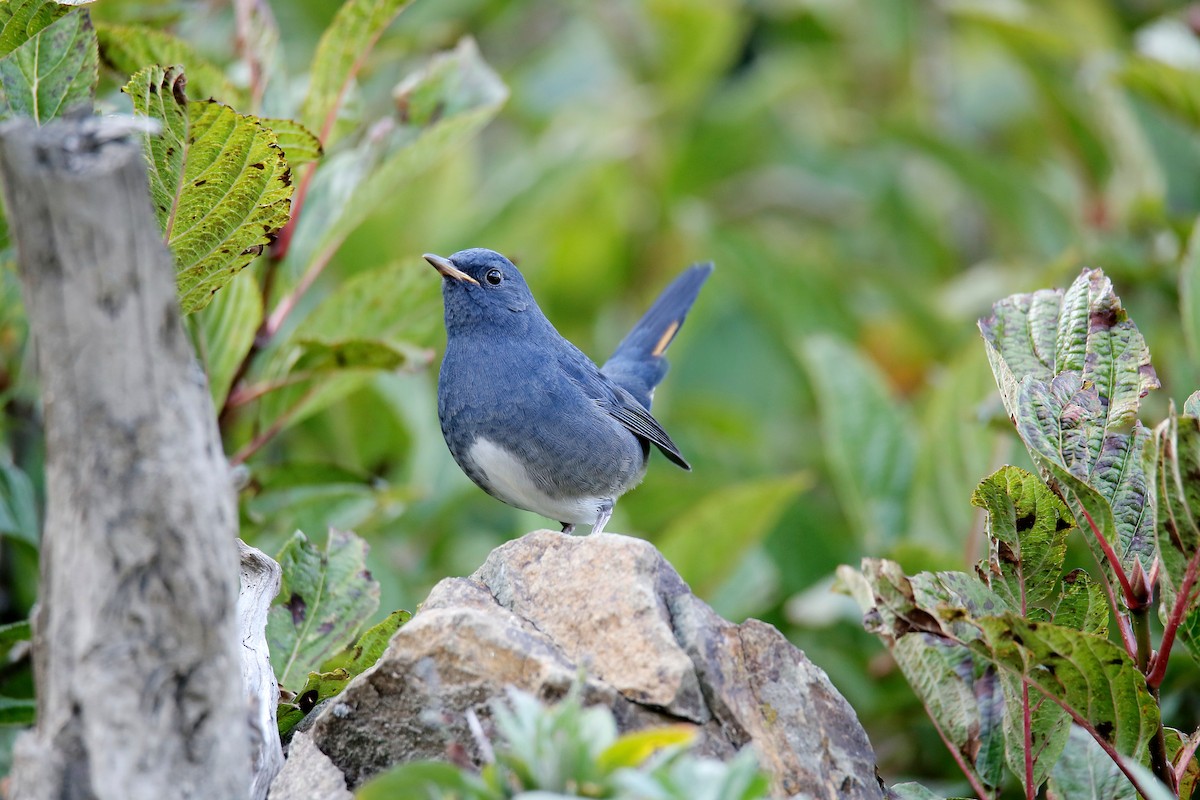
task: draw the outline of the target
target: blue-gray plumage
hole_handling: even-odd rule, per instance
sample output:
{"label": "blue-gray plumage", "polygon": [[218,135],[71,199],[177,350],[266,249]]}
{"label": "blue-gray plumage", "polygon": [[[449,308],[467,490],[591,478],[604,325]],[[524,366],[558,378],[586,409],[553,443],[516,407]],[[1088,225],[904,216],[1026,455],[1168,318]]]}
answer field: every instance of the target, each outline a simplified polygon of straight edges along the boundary
{"label": "blue-gray plumage", "polygon": [[713,266],[709,264],[692,265],[665,290],[601,368],[558,333],[539,308],[521,274],[507,258],[489,249],[468,249],[446,258],[429,254],[423,257],[442,275],[447,347],[439,375],[438,408],[443,435],[456,462],[475,483],[498,500],[558,520],[569,533],[577,523],[591,524],[594,532],[602,532],[617,498],[641,481],[652,444],[681,468],[691,469],[674,443],[649,411],[654,388],[668,372],[665,353]]}

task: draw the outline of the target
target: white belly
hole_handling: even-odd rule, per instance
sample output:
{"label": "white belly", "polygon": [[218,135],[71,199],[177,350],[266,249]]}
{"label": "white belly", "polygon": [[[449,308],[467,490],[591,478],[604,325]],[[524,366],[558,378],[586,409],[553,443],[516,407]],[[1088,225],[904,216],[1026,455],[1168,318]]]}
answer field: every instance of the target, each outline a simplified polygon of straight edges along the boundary
{"label": "white belly", "polygon": [[548,495],[539,488],[520,461],[504,448],[481,436],[472,443],[468,456],[475,466],[485,477],[491,492],[509,505],[535,512],[558,522],[590,525],[596,522],[601,506],[610,501],[599,497],[555,498]]}

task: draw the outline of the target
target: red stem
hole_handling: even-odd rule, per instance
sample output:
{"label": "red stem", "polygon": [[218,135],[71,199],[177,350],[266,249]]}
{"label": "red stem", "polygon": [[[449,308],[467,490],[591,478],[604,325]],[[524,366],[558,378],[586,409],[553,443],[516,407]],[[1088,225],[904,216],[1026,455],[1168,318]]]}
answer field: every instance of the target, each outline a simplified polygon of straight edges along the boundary
{"label": "red stem", "polygon": [[1080,510],[1087,521],[1095,538],[1099,544],[1115,574],[1121,587],[1126,604],[1130,608],[1136,608],[1146,603],[1137,598],[1118,558],[1110,543],[1104,537],[1088,511],[1080,505]]}
{"label": "red stem", "polygon": [[236,466],[242,464],[257,452],[289,424],[290,420],[298,411],[314,394],[316,387],[312,387],[293,406],[282,413],[264,430],[257,435],[246,445],[229,459],[230,466]]}
{"label": "red stem", "polygon": [[1177,753],[1176,760],[1177,763],[1173,765],[1177,784],[1182,781],[1184,774],[1196,752],[1198,746],[1200,746],[1200,728],[1187,740],[1187,744]]}
{"label": "red stem", "polygon": [[1153,689],[1159,687],[1164,677],[1169,657],[1179,626],[1192,599],[1191,594],[1200,569],[1200,549],[1189,560],[1187,569],[1164,629],[1159,651],[1155,657],[1153,666],[1147,678],[1148,685]]}
{"label": "red stem", "polygon": [[936,731],[971,786],[981,800],[990,800],[991,796],[984,787],[967,763],[958,749],[949,739],[938,724],[933,715],[928,713],[928,708],[926,708],[928,717]]}

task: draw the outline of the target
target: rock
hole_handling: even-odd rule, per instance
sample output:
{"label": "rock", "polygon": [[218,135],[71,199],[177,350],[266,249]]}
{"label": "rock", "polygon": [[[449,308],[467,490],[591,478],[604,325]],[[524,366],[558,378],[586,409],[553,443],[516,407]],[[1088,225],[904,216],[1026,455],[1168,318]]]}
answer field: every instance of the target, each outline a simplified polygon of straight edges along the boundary
{"label": "rock", "polygon": [[353,795],[347,788],[343,774],[324,753],[315,746],[309,733],[301,732],[293,736],[289,749],[289,756],[281,771],[275,777],[270,787],[269,800],[353,800]]}
{"label": "rock", "polygon": [[739,626],[725,621],[698,599],[650,542],[614,534],[577,537],[540,530],[496,549],[473,576],[440,581],[415,617],[398,632],[377,665],[358,677],[318,715],[310,730],[313,742],[343,773],[351,788],[392,764],[431,757],[478,763],[478,749],[465,721],[470,710],[490,729],[490,704],[510,684],[550,702],[564,695],[583,667],[586,672],[583,701],[611,706],[622,731],[687,721],[700,725],[699,752],[727,759],[747,744],[753,745],[777,792],[804,798],[882,798],[872,748],[852,710],[822,672],[772,627],[753,619]]}

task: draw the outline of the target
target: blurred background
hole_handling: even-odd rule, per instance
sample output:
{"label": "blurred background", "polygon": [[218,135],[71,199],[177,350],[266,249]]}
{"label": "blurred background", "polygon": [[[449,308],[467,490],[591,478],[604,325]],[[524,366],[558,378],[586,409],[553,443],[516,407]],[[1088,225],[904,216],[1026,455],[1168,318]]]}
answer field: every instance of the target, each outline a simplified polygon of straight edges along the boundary
{"label": "blurred background", "polygon": [[[495,119],[471,142],[418,166],[365,214],[288,322],[291,331],[330,324],[321,301],[342,292],[404,296],[400,332],[422,354],[406,369],[342,377],[305,402],[247,462],[252,479],[242,495],[243,535],[270,553],[297,527],[319,541],[328,525],[354,530],[370,542],[373,574],[383,584],[382,610],[415,609],[436,580],[473,571],[496,545],[550,522],[491,500],[459,473],[442,442],[436,415],[436,370],[444,340],[437,276],[419,257],[482,245],[505,253],[520,266],[545,312],[564,335],[601,363],[665,284],[689,262],[713,260],[717,268],[669,353],[673,369],[656,395],[655,412],[695,468],[686,474],[656,455],[643,486],[621,500],[609,528],[655,541],[701,596],[732,620],[753,616],[775,624],[831,676],[867,726],[887,781],[910,777],[961,792],[954,766],[912,694],[849,600],[833,592],[833,570],[867,556],[897,558],[907,570],[971,568],[980,557],[982,520],[968,501],[977,482],[1003,463],[1028,463],[1004,420],[975,322],[1008,294],[1068,284],[1084,265],[1104,268],[1148,341],[1164,388],[1145,406],[1148,425],[1200,385],[1200,309],[1189,298],[1192,230],[1200,202],[1200,6],[1156,0],[1001,0],[974,2],[879,0],[610,0],[605,3],[483,0],[416,0],[379,40],[346,107],[346,147],[371,134],[369,121],[392,112],[391,88],[439,51],[470,35],[510,93]],[[168,26],[239,78],[227,4],[101,0],[95,18]],[[293,114],[316,43],[339,5],[325,0],[273,2],[282,70],[261,101],[267,115]],[[29,382],[7,380],[7,440],[33,494],[40,493]],[[233,454],[299,401],[285,389],[246,405],[224,422],[228,451]],[[32,554],[7,539],[5,619],[24,616],[32,599]],[[1167,718],[1180,728],[1195,728],[1197,674],[1180,660],[1165,688]],[[4,345],[10,372],[25,353],[11,270],[6,271]],[[309,205],[338,195],[318,179]],[[283,262],[281,280],[295,281],[298,268]],[[321,169],[335,174],[336,144]]]}

